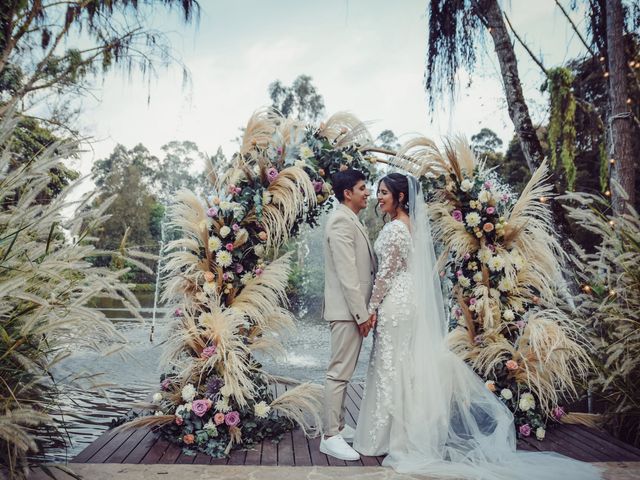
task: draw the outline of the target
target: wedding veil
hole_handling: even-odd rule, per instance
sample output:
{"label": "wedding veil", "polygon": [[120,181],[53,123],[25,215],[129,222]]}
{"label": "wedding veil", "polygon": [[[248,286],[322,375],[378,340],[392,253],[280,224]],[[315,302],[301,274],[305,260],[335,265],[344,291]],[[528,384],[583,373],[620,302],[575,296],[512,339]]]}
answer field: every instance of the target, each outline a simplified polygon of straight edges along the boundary
{"label": "wedding veil", "polygon": [[409,262],[409,270],[415,290],[416,314],[404,322],[403,328],[411,328],[412,344],[408,346],[410,356],[402,366],[407,384],[396,386],[404,391],[402,405],[396,405],[391,435],[397,438],[391,442],[390,452],[383,463],[401,472],[480,479],[546,479],[550,480],[574,478],[578,479],[600,478],[599,470],[592,466],[554,453],[516,452],[516,440],[513,416],[506,406],[487,388],[484,383],[467,364],[449,350],[446,345],[447,324],[435,253],[425,201],[420,183],[409,174],[409,203],[413,242],[413,247]]}

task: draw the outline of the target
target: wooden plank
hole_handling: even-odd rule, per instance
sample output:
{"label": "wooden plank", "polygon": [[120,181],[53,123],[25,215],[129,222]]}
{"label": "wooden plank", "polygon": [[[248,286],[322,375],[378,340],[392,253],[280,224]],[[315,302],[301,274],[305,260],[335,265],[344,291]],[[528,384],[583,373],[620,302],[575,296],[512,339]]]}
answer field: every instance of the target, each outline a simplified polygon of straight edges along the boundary
{"label": "wooden plank", "polygon": [[211,459],[212,458],[208,455],[204,453],[200,452],[198,452],[194,459],[193,464],[209,464]]}
{"label": "wooden plank", "polygon": [[316,437],[314,438],[308,439],[309,450],[311,457],[313,466],[325,466],[329,465],[328,456],[320,452],[319,448],[320,444],[320,437]]}
{"label": "wooden plank", "polygon": [[268,439],[264,441],[263,440],[261,461],[260,465],[277,466],[278,462],[277,451],[277,444],[272,441]]}
{"label": "wooden plank", "polygon": [[160,437],[143,458],[140,463],[145,464],[155,464],[159,463],[160,458],[162,457],[167,449],[171,444],[167,439]]}
{"label": "wooden plank", "polygon": [[180,454],[177,458],[174,463],[179,464],[193,464],[195,457],[198,454],[193,454],[189,455],[184,453],[181,448],[181,450]]}
{"label": "wooden plank", "polygon": [[298,428],[292,431],[292,441],[294,457],[294,462],[296,466],[311,466],[313,465],[311,456],[309,448],[309,444],[307,439],[303,433],[301,429]]}
{"label": "wooden plank", "polygon": [[159,434],[155,432],[151,429],[149,429],[146,435],[140,442],[129,454],[122,463],[133,464],[137,464],[141,463],[146,454],[152,449],[155,444],[159,439]]}
{"label": "wooden plank", "polygon": [[93,442],[80,452],[75,458],[71,460],[71,463],[87,463],[90,458],[92,457],[101,449],[115,437],[117,436],[113,429],[104,433]]}
{"label": "wooden plank", "polygon": [[549,451],[553,451],[581,461],[594,461],[593,459],[598,457],[598,453],[591,450],[588,445],[584,445],[579,442],[577,444],[570,438],[566,438],[559,429],[557,429],[545,438],[545,444],[542,448]]}
{"label": "wooden plank", "polygon": [[228,461],[228,459],[227,457],[223,457],[219,458],[211,457],[210,462],[211,465],[226,465]]}
{"label": "wooden plank", "polygon": [[597,445],[603,448],[610,454],[614,461],[640,461],[640,450],[636,449],[631,445],[625,443],[617,439],[606,432],[580,425],[564,424],[561,428],[569,434],[575,437],[580,438],[592,444]]}
{"label": "wooden plank", "polygon": [[263,442],[259,444],[246,451],[245,465],[261,465],[261,458]]}
{"label": "wooden plank", "polygon": [[107,459],[125,442],[126,442],[129,437],[135,433],[132,429],[127,431],[122,431],[117,433],[114,438],[110,441],[86,462],[84,463],[106,463]]}
{"label": "wooden plank", "polygon": [[122,463],[125,459],[140,443],[149,432],[149,428],[138,428],[133,431],[129,438],[112,453],[104,463]]}
{"label": "wooden plank", "polygon": [[293,440],[291,432],[286,432],[281,440],[278,444],[278,466],[295,466],[293,446]]}
{"label": "wooden plank", "polygon": [[229,458],[227,464],[230,465],[244,465],[245,463],[245,458],[247,453],[246,450],[243,450],[239,449],[237,450],[231,450]]}
{"label": "wooden plank", "polygon": [[162,456],[157,463],[164,464],[174,464],[181,453],[181,449],[178,445],[174,443],[170,443],[170,444]]}

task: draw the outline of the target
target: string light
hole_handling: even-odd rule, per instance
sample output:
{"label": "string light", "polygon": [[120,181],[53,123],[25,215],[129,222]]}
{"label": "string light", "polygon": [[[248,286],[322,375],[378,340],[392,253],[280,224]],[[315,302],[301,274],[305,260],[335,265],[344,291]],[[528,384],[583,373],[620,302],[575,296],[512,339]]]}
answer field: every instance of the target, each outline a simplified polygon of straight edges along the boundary
{"label": "string light", "polygon": [[632,103],[632,99],[630,98],[629,97],[626,101],[627,104],[631,104]]}
{"label": "string light", "polygon": [[611,194],[610,190],[606,190],[605,192],[605,196],[607,196],[607,197],[611,195]]}
{"label": "string light", "polygon": [[613,158],[612,157],[609,161],[609,163],[613,165],[614,163],[615,165],[615,159]]}
{"label": "string light", "polygon": [[541,203],[545,203],[547,199],[545,198],[547,197],[542,196],[541,198],[540,196],[540,201]]}
{"label": "string light", "polygon": [[603,56],[602,55],[599,59],[600,62],[604,62],[605,61],[605,57]]}
{"label": "string light", "polygon": [[614,227],[615,224],[613,220],[611,220],[610,222],[609,220],[609,225],[612,227]]}
{"label": "string light", "polygon": [[605,71],[603,75],[605,77],[603,78],[608,78],[609,76],[609,72],[607,71]]}
{"label": "string light", "polygon": [[616,291],[612,289],[611,289],[609,293],[610,296],[614,296],[616,295]]}
{"label": "string light", "polygon": [[488,32],[491,33],[492,31],[492,27],[488,27]]}
{"label": "string light", "polygon": [[591,287],[589,285],[585,285],[584,287],[583,285],[583,291],[586,293],[590,293],[591,291]]}

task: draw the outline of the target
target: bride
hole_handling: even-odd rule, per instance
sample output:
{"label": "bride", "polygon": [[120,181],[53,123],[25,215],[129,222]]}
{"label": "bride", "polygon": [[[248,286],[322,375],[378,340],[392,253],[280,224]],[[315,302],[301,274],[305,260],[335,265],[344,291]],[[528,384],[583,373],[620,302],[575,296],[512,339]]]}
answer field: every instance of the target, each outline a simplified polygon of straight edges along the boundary
{"label": "bride", "polygon": [[369,306],[369,313],[377,322],[367,379],[354,440],[354,449],[365,455],[387,455],[383,463],[401,472],[481,479],[583,479],[600,478],[600,471],[593,466],[552,452],[516,452],[516,440],[513,416],[506,406],[486,388],[483,382],[464,361],[448,350],[445,342],[446,320],[435,256],[423,194],[419,182],[413,177],[392,172],[380,181],[377,195],[380,208],[390,219],[377,238],[374,248],[380,262]]}

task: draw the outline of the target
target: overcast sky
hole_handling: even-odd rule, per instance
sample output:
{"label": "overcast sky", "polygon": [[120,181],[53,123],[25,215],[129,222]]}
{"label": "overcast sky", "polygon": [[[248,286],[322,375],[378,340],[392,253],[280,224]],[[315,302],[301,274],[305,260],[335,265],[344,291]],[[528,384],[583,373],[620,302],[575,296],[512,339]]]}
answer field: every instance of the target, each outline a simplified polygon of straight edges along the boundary
{"label": "overcast sky", "polygon": [[[130,148],[140,142],[159,155],[160,146],[172,140],[193,140],[205,152],[213,154],[220,145],[229,157],[235,149],[234,139],[253,111],[270,103],[267,92],[268,84],[277,79],[288,85],[300,74],[310,75],[320,94],[324,97],[327,115],[344,109],[371,123],[370,130],[375,137],[383,129],[391,129],[403,140],[416,133],[438,139],[443,135],[461,133],[469,137],[485,126],[494,130],[507,143],[513,132],[502,91],[498,65],[488,33],[487,52],[480,52],[478,69],[473,73],[471,87],[463,74],[458,96],[451,102],[444,102],[435,114],[430,114],[423,85],[427,36],[426,0],[325,0],[321,2],[296,0],[200,0],[202,9],[199,25],[182,25],[177,13],[159,16],[153,20],[154,26],[168,32],[172,47],[190,70],[191,84],[183,88],[181,70],[175,67],[159,71],[159,76],[151,81],[150,89],[138,73],[128,76],[115,72],[108,74],[97,90],[98,100],[85,99],[82,123],[85,133],[94,137],[93,149],[82,158],[81,171],[88,172],[92,161],[107,156],[118,142]],[[504,5],[516,29],[550,68],[582,51],[581,46],[553,0],[512,0]],[[545,118],[546,105],[539,91],[542,77],[538,68],[518,45],[519,67],[535,121]],[[582,25],[584,18],[576,12],[576,21]],[[146,101],[150,90],[151,102]]]}

